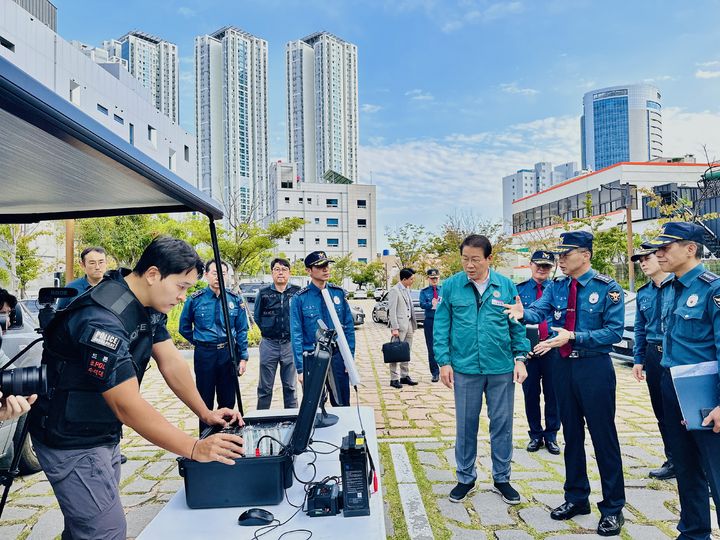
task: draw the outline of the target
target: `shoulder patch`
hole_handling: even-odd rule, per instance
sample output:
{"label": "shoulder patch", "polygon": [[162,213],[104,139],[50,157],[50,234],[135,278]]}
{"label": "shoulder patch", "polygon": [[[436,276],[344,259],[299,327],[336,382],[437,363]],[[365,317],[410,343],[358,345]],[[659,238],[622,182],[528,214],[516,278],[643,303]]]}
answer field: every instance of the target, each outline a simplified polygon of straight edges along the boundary
{"label": "shoulder patch", "polygon": [[714,295],[712,298],[714,303],[716,307],[720,309],[720,295]]}
{"label": "shoulder patch", "polygon": [[191,294],[191,298],[196,298],[202,295],[205,289],[201,289]]}
{"label": "shoulder patch", "polygon": [[708,271],[703,272],[701,275],[697,277],[704,282],[708,283],[712,283],[717,280],[720,279],[720,276],[717,275],[712,272]]}
{"label": "shoulder patch", "polygon": [[622,295],[622,292],[618,291],[611,291],[609,292],[608,293],[608,298],[615,304],[619,303],[620,300]]}
{"label": "shoulder patch", "polygon": [[296,295],[300,295],[305,293],[309,290],[309,286],[303,286],[296,294]]}
{"label": "shoulder patch", "polygon": [[613,282],[614,281],[612,277],[602,274],[598,273],[592,277],[601,281],[607,284],[609,284]]}
{"label": "shoulder patch", "polygon": [[568,279],[568,276],[562,275],[563,276],[558,276],[554,278],[553,277],[553,281],[559,282],[564,280]]}

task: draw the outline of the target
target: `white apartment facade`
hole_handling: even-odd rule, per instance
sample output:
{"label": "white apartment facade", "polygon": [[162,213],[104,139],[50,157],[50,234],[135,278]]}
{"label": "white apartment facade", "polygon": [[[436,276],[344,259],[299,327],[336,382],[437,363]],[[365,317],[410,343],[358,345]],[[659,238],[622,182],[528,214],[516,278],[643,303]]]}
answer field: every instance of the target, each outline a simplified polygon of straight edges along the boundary
{"label": "white apartment facade", "polygon": [[288,104],[288,151],[289,161],[297,163],[299,176],[303,182],[324,182],[326,173],[333,171],[357,183],[358,178],[358,145],[359,135],[358,118],[358,61],[357,46],[326,32],[319,32],[298,40],[289,42],[286,46],[286,71]]}
{"label": "white apartment facade", "polygon": [[133,31],[126,34],[117,40],[105,40],[102,47],[108,51],[109,56],[122,58],[128,71],[144,85],[149,90],[156,108],[164,113],[175,123],[179,123],[179,61],[177,45],[147,33],[138,31]]}
{"label": "white apartment facade", "polygon": [[377,257],[376,226],[376,186],[365,184],[343,184],[300,182],[295,163],[272,162],[270,166],[270,176],[273,188],[269,219],[275,221],[289,217],[299,217],[305,220],[304,226],[288,238],[279,242],[277,251],[284,254],[291,260],[302,259],[309,253],[316,250],[326,251],[330,256],[342,256],[352,253],[353,259],[360,262],[371,262]]}
{"label": "white apartment facade", "polygon": [[0,36],[1,40],[0,55],[74,105],[99,123],[190,184],[196,186],[196,157],[195,138],[155,108],[146,89],[118,63],[97,64],[79,48],[64,40],[49,27],[11,0],[0,0]]}
{"label": "white apartment facade", "polygon": [[268,57],[267,41],[233,27],[224,27],[212,34],[195,37],[196,98],[196,129],[198,144],[198,174],[199,188],[222,203],[239,219],[264,219],[268,212],[267,203],[269,197],[268,176],[268,93],[267,69]]}

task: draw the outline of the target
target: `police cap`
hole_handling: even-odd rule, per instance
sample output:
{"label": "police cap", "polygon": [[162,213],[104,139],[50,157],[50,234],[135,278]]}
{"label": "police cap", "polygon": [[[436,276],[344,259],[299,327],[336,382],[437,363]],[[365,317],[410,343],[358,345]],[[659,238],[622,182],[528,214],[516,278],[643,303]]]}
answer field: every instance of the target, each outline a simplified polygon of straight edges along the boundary
{"label": "police cap", "polygon": [[329,259],[324,251],[315,251],[308,254],[304,260],[305,267],[309,268],[313,266],[323,266],[336,261]]}
{"label": "police cap", "polygon": [[592,251],[593,241],[593,236],[591,233],[584,231],[571,231],[560,234],[560,243],[553,251],[557,254],[562,255],[566,254],[575,249],[585,248]]}
{"label": "police cap", "polygon": [[555,257],[553,253],[549,251],[542,250],[538,250],[533,253],[530,259],[530,261],[539,265],[544,265],[553,266],[555,261]]}
{"label": "police cap", "polygon": [[665,246],[677,241],[691,241],[704,244],[704,235],[705,231],[703,227],[697,223],[687,222],[667,222],[663,227],[658,236],[653,239],[643,243],[642,247],[648,249],[657,249]]}
{"label": "police cap", "polygon": [[641,258],[651,254],[655,253],[656,249],[637,249],[631,257],[631,262],[636,262],[641,259]]}
{"label": "police cap", "polygon": [[438,269],[432,268],[427,271],[427,276],[430,277],[439,277],[439,273]]}

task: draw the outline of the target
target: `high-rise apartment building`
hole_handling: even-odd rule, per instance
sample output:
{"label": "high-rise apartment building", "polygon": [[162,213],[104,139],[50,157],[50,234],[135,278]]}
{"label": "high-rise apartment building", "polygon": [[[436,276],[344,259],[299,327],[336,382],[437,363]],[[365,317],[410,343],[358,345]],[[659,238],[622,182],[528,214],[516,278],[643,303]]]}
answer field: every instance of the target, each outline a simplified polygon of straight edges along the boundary
{"label": "high-rise apartment building", "polygon": [[156,108],[165,114],[175,123],[179,123],[179,79],[178,50],[176,45],[144,32],[132,31],[117,40],[107,40],[103,42],[103,48],[107,50],[110,57],[116,57],[124,59],[127,63],[127,68],[130,73],[149,89]]}
{"label": "high-rise apartment building", "polygon": [[358,175],[358,89],[357,46],[326,32],[320,32],[286,44],[286,65],[288,108],[288,150],[289,160],[297,164],[298,175],[303,182],[325,182],[335,172],[357,183]]}
{"label": "high-rise apartment building", "polygon": [[583,100],[583,113],[581,120],[582,168],[587,169],[598,170],[620,162],[645,162],[662,157],[663,150],[662,139],[662,106],[660,90],[651,85],[640,84],[604,88],[585,93]]}
{"label": "high-rise apartment building", "polygon": [[198,36],[195,40],[196,99],[196,127],[198,151],[198,180],[200,189],[222,202],[233,219],[264,219],[268,213],[268,100],[267,62],[268,54],[267,41],[236,28],[227,26],[210,35]]}

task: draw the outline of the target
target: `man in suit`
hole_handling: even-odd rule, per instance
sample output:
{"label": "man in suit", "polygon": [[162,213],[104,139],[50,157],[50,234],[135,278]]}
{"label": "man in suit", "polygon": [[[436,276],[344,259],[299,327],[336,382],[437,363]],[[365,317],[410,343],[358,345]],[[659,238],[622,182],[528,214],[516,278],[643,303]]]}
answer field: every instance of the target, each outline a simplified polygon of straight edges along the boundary
{"label": "man in suit", "polygon": [[[410,288],[414,280],[415,271],[410,268],[403,268],[400,272],[400,281],[388,292],[388,318],[392,336],[408,343],[411,349],[414,330],[418,327],[414,312],[412,299],[410,295]],[[400,389],[404,383],[411,386],[419,384],[409,377],[408,361],[398,363],[390,363],[391,386]]]}

